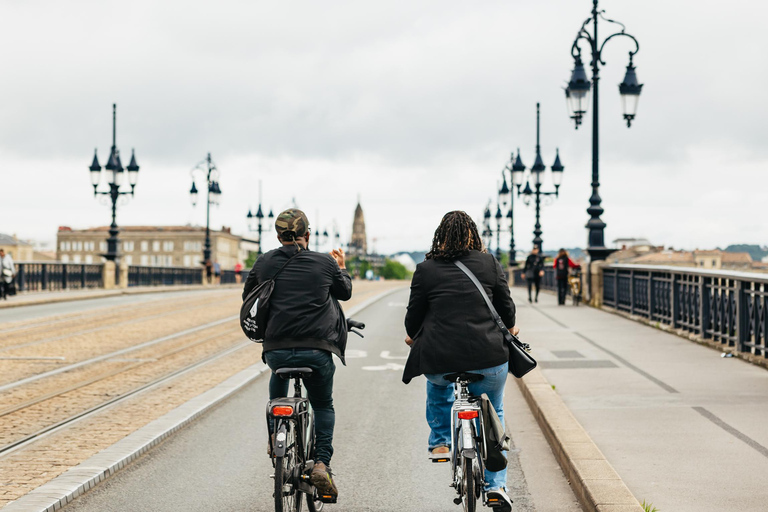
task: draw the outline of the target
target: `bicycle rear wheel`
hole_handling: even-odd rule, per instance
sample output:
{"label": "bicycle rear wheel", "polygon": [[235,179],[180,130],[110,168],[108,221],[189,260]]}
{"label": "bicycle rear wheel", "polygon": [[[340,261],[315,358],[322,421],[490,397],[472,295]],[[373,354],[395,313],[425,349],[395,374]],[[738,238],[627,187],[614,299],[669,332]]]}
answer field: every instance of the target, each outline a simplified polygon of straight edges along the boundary
{"label": "bicycle rear wheel", "polygon": [[317,489],[313,487],[313,494],[307,494],[307,505],[309,512],[320,512],[323,510],[324,502],[320,501]]}
{"label": "bicycle rear wheel", "polygon": [[276,457],[275,462],[275,473],[274,477],[275,481],[274,495],[276,512],[300,512],[302,500],[301,500],[294,481],[296,473],[297,456],[296,458],[297,446],[294,437],[293,429],[291,423],[284,423],[278,431],[278,435],[284,432],[286,437],[286,451],[284,457]]}
{"label": "bicycle rear wheel", "polygon": [[463,493],[462,498],[463,510],[466,512],[475,512],[477,503],[476,486],[475,475],[473,465],[473,459],[466,457],[462,457],[462,485]]}

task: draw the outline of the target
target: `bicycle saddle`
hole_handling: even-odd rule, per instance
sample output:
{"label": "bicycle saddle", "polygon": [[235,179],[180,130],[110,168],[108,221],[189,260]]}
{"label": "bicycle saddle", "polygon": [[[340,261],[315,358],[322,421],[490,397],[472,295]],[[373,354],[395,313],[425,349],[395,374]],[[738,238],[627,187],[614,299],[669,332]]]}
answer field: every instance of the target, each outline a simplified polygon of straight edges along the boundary
{"label": "bicycle saddle", "polygon": [[444,375],[444,379],[452,382],[456,382],[460,380],[466,381],[471,383],[479,381],[484,379],[484,375],[480,374],[468,372],[458,372]]}
{"label": "bicycle saddle", "polygon": [[281,368],[275,371],[276,374],[284,378],[290,379],[295,378],[304,378],[308,377],[313,373],[312,369],[307,367],[291,368],[285,367],[287,368]]}

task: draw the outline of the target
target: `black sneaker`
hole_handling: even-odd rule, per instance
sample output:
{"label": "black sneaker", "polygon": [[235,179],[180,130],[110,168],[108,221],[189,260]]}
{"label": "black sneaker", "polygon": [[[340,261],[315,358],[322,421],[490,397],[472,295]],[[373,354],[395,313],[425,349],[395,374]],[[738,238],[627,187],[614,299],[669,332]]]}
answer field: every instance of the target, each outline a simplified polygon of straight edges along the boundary
{"label": "black sneaker", "polygon": [[511,512],[512,508],[512,501],[503,489],[498,489],[494,490],[488,491],[486,495],[487,505],[492,508],[494,512]]}

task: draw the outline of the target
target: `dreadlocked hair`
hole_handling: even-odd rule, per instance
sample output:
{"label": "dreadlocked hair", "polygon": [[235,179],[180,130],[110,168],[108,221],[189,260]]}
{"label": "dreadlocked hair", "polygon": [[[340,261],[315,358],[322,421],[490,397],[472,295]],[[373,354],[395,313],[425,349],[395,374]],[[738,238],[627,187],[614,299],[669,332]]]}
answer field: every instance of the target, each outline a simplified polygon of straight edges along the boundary
{"label": "dreadlocked hair", "polygon": [[452,261],[467,254],[472,250],[486,252],[476,225],[470,216],[463,211],[452,211],[444,215],[434,235],[430,252],[424,258],[447,261]]}

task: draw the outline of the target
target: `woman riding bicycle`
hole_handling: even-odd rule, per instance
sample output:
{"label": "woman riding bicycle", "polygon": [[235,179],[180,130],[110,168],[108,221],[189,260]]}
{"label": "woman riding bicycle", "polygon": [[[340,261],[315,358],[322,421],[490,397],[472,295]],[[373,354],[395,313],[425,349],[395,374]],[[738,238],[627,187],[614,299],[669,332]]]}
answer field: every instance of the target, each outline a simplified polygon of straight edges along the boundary
{"label": "woman riding bicycle", "polygon": [[[407,385],[413,377],[424,374],[427,379],[427,420],[431,430],[429,441],[430,458],[443,458],[450,452],[451,432],[451,408],[454,400],[453,385],[442,377],[452,372],[469,372],[482,374],[484,379],[469,385],[470,393],[477,396],[486,392],[502,423],[504,391],[508,369],[508,350],[481,294],[454,261],[459,260],[475,274],[507,327],[516,335],[515,306],[511,298],[508,283],[500,264],[483,246],[476,224],[464,211],[453,211],[445,215],[435,233],[430,251],[414,273],[405,324],[408,336],[405,341],[412,348],[404,371],[403,380]],[[497,472],[485,471],[488,498],[495,498],[507,505],[496,510],[511,511],[511,501],[506,494],[506,468]]]}

